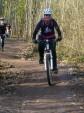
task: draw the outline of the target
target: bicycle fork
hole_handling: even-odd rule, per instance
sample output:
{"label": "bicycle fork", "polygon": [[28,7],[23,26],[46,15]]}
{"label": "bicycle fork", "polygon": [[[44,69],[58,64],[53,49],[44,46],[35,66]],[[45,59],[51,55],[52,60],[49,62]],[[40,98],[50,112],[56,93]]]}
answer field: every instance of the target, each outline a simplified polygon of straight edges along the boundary
{"label": "bicycle fork", "polygon": [[45,70],[47,70],[46,59],[48,54],[49,57],[50,65],[50,67],[51,71],[53,68],[53,58],[51,50],[50,51],[49,53],[44,53],[44,62]]}

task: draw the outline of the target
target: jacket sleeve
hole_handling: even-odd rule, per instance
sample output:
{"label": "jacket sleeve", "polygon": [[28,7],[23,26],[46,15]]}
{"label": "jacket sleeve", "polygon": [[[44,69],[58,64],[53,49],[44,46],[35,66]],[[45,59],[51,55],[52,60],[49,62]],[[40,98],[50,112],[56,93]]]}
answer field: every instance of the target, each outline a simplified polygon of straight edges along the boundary
{"label": "jacket sleeve", "polygon": [[62,34],[60,29],[59,26],[55,20],[54,19],[54,24],[55,28],[58,33],[59,38],[61,38],[60,41],[62,38]]}
{"label": "jacket sleeve", "polygon": [[33,39],[36,39],[36,36],[41,27],[41,19],[37,24],[35,29],[33,33]]}

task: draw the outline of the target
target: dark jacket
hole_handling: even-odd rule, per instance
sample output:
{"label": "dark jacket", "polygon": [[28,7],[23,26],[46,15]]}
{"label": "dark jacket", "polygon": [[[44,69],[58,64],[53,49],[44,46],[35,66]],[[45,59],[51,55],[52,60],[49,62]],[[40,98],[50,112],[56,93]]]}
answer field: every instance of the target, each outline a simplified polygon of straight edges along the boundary
{"label": "dark jacket", "polygon": [[6,30],[6,24],[4,22],[1,26],[0,24],[0,35],[1,35],[5,34]]}
{"label": "dark jacket", "polygon": [[39,36],[39,39],[43,40],[46,39],[55,39],[56,38],[55,35],[55,28],[58,33],[58,35],[60,38],[61,36],[62,38],[60,29],[56,21],[52,18],[49,22],[50,23],[46,24],[45,23],[44,19],[41,19],[36,26],[36,27],[33,34],[33,39],[36,39],[36,36],[40,29],[41,31],[41,32]]}

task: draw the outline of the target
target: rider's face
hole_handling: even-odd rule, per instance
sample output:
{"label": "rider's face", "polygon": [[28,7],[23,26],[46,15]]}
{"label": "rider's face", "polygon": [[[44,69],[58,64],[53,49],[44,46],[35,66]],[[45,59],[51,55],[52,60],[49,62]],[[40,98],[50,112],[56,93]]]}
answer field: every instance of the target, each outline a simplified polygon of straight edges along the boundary
{"label": "rider's face", "polygon": [[0,20],[0,24],[3,24],[5,22],[2,20]]}
{"label": "rider's face", "polygon": [[45,14],[44,17],[45,20],[49,20],[51,17],[51,15],[47,14]]}
{"label": "rider's face", "polygon": [[51,15],[44,15],[44,20],[46,25],[48,25],[51,19]]}

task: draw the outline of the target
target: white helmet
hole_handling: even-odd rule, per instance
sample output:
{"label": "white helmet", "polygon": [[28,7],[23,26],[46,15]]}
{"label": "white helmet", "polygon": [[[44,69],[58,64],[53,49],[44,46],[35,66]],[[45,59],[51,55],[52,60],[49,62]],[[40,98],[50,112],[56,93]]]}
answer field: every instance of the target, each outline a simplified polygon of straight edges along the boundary
{"label": "white helmet", "polygon": [[44,8],[44,15],[47,15],[45,14],[51,15],[52,13],[51,9],[50,8],[46,8],[45,10]]}
{"label": "white helmet", "polygon": [[4,20],[4,17],[0,17],[0,20]]}

